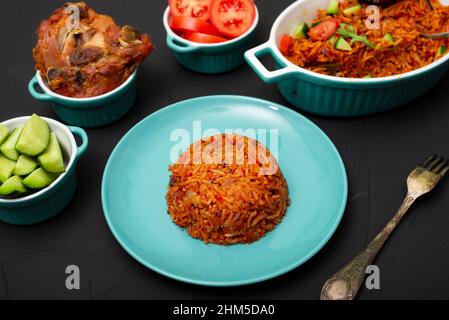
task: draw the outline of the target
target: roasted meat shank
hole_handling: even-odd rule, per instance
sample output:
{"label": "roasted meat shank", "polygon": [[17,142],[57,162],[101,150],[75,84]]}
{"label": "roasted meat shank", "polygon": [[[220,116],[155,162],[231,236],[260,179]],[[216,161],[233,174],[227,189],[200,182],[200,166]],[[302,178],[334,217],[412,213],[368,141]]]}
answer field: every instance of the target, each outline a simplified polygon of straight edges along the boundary
{"label": "roasted meat shank", "polygon": [[[111,91],[123,84],[128,78],[153,50],[153,45],[148,34],[142,34],[136,29],[130,26],[119,27],[110,16],[99,14],[82,2],[77,3],[66,3],[64,7],[55,10],[49,18],[41,23],[37,30],[38,41],[33,51],[36,67],[52,91],[65,96],[79,98],[94,97]],[[78,24],[74,18],[74,8],[79,14]]]}

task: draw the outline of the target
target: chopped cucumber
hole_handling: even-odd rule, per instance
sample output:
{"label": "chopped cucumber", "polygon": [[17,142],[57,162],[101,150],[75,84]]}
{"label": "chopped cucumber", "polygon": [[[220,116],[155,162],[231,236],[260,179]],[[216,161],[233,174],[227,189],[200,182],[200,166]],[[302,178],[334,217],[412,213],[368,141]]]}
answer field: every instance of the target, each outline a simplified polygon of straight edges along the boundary
{"label": "chopped cucumber", "polygon": [[5,126],[4,125],[0,125],[0,145],[1,145],[5,142],[9,135],[9,129]]}
{"label": "chopped cucumber", "polygon": [[38,162],[34,160],[34,159],[30,157],[25,155],[21,155],[18,160],[15,166],[13,173],[15,175],[21,176],[25,176],[33,172],[38,166]]}
{"label": "chopped cucumber", "polygon": [[11,176],[13,172],[16,162],[11,160],[0,154],[0,182],[2,183],[9,179]]}
{"label": "chopped cucumber", "polygon": [[333,45],[335,45],[335,43],[337,40],[337,39],[336,35],[333,35],[332,37],[327,40]]}
{"label": "chopped cucumber", "polygon": [[23,193],[27,192],[27,189],[23,183],[22,179],[18,176],[13,176],[3,183],[0,187],[0,195],[2,196],[6,196],[11,195],[15,193]]}
{"label": "chopped cucumber", "polygon": [[15,148],[17,142],[19,138],[21,131],[20,129],[16,128],[0,148],[0,151],[8,158],[15,161],[19,158],[19,154]]}
{"label": "chopped cucumber", "polygon": [[358,12],[362,9],[362,6],[359,4],[348,8],[343,11],[344,15],[352,15]]}
{"label": "chopped cucumber", "polygon": [[332,0],[329,5],[328,7],[327,14],[330,15],[337,15],[339,10],[339,1],[337,0]]}
{"label": "chopped cucumber", "polygon": [[444,55],[447,50],[447,47],[443,45],[441,45],[438,49],[436,55],[438,57],[442,56],[443,55]]}
{"label": "chopped cucumber", "polygon": [[312,28],[320,24],[322,21],[315,21],[317,22],[313,22],[311,25]]}
{"label": "chopped cucumber", "polygon": [[310,29],[307,23],[302,23],[296,28],[293,34],[293,37],[296,39],[307,38],[307,33]]}
{"label": "chopped cucumber", "polygon": [[61,173],[65,171],[64,163],[62,154],[59,142],[55,133],[51,133],[49,145],[45,152],[38,157],[38,160],[41,165],[47,172],[54,173]]}
{"label": "chopped cucumber", "polygon": [[39,168],[34,171],[27,177],[23,180],[24,185],[32,189],[41,189],[47,187],[57,179],[58,175],[46,172],[43,168]]}
{"label": "chopped cucumber", "polygon": [[395,40],[393,35],[392,34],[388,32],[388,33],[385,34],[384,39],[384,40],[388,41],[392,43],[394,43]]}
{"label": "chopped cucumber", "polygon": [[48,146],[50,138],[50,130],[48,124],[41,118],[34,113],[30,118],[25,124],[16,145],[16,150],[23,154],[31,156],[36,156],[40,154],[46,150]]}
{"label": "chopped cucumber", "polygon": [[339,37],[335,43],[335,48],[342,51],[350,51],[352,50],[351,46],[344,38],[340,37],[340,39]]}
{"label": "chopped cucumber", "polygon": [[368,79],[373,77],[371,75],[367,75],[362,78]]}

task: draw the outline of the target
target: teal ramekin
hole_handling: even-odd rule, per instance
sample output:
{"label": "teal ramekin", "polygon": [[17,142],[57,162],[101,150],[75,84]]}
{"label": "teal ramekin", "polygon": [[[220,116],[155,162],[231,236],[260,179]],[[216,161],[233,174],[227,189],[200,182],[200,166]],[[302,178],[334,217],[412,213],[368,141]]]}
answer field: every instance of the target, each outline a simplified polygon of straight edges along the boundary
{"label": "teal ramekin", "polygon": [[[264,82],[271,84],[277,84],[281,95],[291,104],[299,109],[313,114],[336,117],[351,117],[367,115],[383,112],[401,106],[422,95],[432,88],[443,76],[449,67],[449,54],[431,64],[422,68],[406,73],[389,77],[362,79],[333,77],[316,73],[296,66],[283,56],[279,49],[280,40],[284,34],[292,34],[295,27],[299,24],[305,22],[310,23],[316,16],[317,8],[327,8],[331,0],[299,0],[294,3],[284,10],[273,25],[269,41],[246,52],[245,57],[248,63]],[[259,57],[267,54],[271,55],[276,62],[277,70],[271,72],[260,62]]]}
{"label": "teal ramekin", "polygon": [[183,66],[188,69],[198,73],[209,74],[218,74],[228,72],[236,69],[245,63],[244,53],[253,46],[254,33],[259,21],[259,14],[256,7],[256,18],[251,28],[244,34],[238,38],[221,43],[215,44],[206,44],[189,41],[184,39],[173,32],[169,25],[170,8],[168,7],[165,11],[163,18],[163,22],[167,33],[167,45],[172,52],[176,60]]}
{"label": "teal ramekin", "polygon": [[[54,120],[47,118],[43,118],[49,125],[51,129],[57,136],[65,156],[66,170],[61,176],[48,187],[36,193],[17,199],[0,199],[0,221],[11,224],[18,225],[33,225],[50,219],[62,211],[72,199],[76,191],[77,181],[75,169],[78,161],[82,155],[86,152],[88,145],[88,138],[86,133],[82,128],[66,126]],[[1,123],[11,129],[22,126],[29,117],[20,117]],[[81,137],[82,143],[78,148],[74,135]]]}
{"label": "teal ramekin", "polygon": [[[88,98],[73,98],[64,96],[51,91],[45,83],[38,71],[31,80],[28,87],[30,93],[36,100],[51,103],[54,111],[58,117],[68,124],[87,128],[100,127],[114,122],[122,118],[128,113],[135,103],[137,92],[137,69],[121,86],[110,92],[99,96]],[[37,92],[37,86],[44,92]]]}

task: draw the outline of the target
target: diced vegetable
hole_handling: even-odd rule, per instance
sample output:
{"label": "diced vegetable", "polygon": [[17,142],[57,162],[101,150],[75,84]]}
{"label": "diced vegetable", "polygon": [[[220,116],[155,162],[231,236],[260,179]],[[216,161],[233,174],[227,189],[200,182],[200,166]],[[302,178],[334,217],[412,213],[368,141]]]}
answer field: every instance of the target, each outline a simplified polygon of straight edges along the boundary
{"label": "diced vegetable", "polygon": [[340,27],[337,32],[339,34],[343,37],[352,39],[352,42],[356,42],[356,41],[364,43],[364,44],[373,49],[375,49],[375,48],[374,44],[370,42],[366,36],[360,36],[341,27]]}
{"label": "diced vegetable", "polygon": [[336,35],[333,35],[328,41],[333,45],[334,45],[337,39]]}
{"label": "diced vegetable", "polygon": [[438,57],[439,57],[445,54],[447,50],[447,47],[443,45],[441,45],[438,49],[436,55]]}
{"label": "diced vegetable", "polygon": [[293,34],[293,37],[296,39],[307,38],[307,33],[310,29],[307,23],[302,23],[296,28]]}
{"label": "diced vegetable", "polygon": [[352,15],[358,12],[362,9],[362,6],[359,4],[348,8],[343,11],[344,15],[348,15],[346,16]]}
{"label": "diced vegetable", "polygon": [[57,179],[58,175],[53,174],[46,172],[43,168],[39,168],[34,171],[27,177],[23,180],[24,185],[32,189],[41,189],[47,187]]}
{"label": "diced vegetable", "polygon": [[332,15],[337,15],[339,10],[339,1],[337,0],[332,0],[329,5],[328,7],[327,14]]}
{"label": "diced vegetable", "polygon": [[18,160],[15,166],[13,173],[14,175],[25,176],[29,174],[35,170],[38,166],[38,162],[34,160],[34,159],[30,157],[25,155],[21,155]]}
{"label": "diced vegetable", "polygon": [[318,41],[324,41],[330,39],[336,32],[340,24],[339,20],[335,18],[331,18],[333,19],[329,19],[325,20],[318,25],[312,28],[308,33],[308,34],[313,40]]}
{"label": "diced vegetable", "polygon": [[17,193],[23,193],[27,192],[27,189],[23,183],[22,179],[18,176],[13,176],[4,182],[0,187],[0,195],[3,196],[8,196]]}
{"label": "diced vegetable", "polygon": [[292,37],[288,35],[284,35],[281,40],[279,48],[282,54],[287,55],[291,48],[293,44],[293,39]]}
{"label": "diced vegetable", "polygon": [[340,37],[340,39],[339,37],[335,43],[335,48],[342,51],[350,51],[352,50],[351,46],[344,38]]}
{"label": "diced vegetable", "polygon": [[30,118],[25,124],[20,135],[15,147],[18,152],[31,156],[36,156],[40,154],[46,150],[48,146],[50,139],[50,130],[48,125],[43,119],[38,116],[34,114]]}
{"label": "diced vegetable", "polygon": [[312,28],[317,26],[323,21],[318,21],[311,23],[311,26]]}
{"label": "diced vegetable", "polygon": [[8,128],[6,126],[2,125],[0,125],[0,145],[1,145],[5,142],[8,137],[10,132]]}
{"label": "diced vegetable", "polygon": [[373,77],[371,75],[367,75],[362,78],[368,79]]}
{"label": "diced vegetable", "polygon": [[19,154],[16,150],[15,147],[20,135],[21,131],[20,129],[16,128],[3,144],[0,148],[0,151],[8,158],[15,161],[19,158]]}
{"label": "diced vegetable", "polygon": [[65,171],[63,157],[60,146],[59,142],[55,133],[51,133],[50,142],[48,147],[45,152],[38,157],[38,160],[41,165],[47,172],[54,173],[61,173]]}
{"label": "diced vegetable", "polygon": [[384,39],[385,40],[389,42],[394,43],[395,40],[393,35],[392,34],[388,32],[388,33],[385,34]]}
{"label": "diced vegetable", "polygon": [[2,183],[6,181],[6,180],[10,178],[13,172],[16,162],[11,160],[0,154],[0,182]]}

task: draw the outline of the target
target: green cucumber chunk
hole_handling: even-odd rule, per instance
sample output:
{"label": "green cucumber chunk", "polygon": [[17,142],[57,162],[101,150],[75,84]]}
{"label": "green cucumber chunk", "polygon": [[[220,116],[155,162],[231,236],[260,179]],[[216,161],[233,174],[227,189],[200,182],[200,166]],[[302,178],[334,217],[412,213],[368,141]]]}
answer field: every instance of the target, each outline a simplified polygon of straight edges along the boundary
{"label": "green cucumber chunk", "polygon": [[0,145],[1,145],[5,142],[8,137],[10,132],[8,128],[6,126],[2,125],[0,125]]}
{"label": "green cucumber chunk", "polygon": [[16,128],[2,145],[1,144],[0,150],[5,156],[11,160],[12,160],[16,161],[19,157],[19,153],[15,148],[17,142],[19,138],[21,131],[19,128]]}
{"label": "green cucumber chunk", "polygon": [[298,25],[295,30],[293,34],[293,37],[296,39],[307,38],[307,33],[310,29],[307,23],[303,23],[299,25]]}
{"label": "green cucumber chunk", "polygon": [[436,55],[438,57],[442,56],[443,55],[444,55],[447,50],[447,47],[443,45],[441,45],[438,49]]}
{"label": "green cucumber chunk", "polygon": [[332,37],[327,40],[333,45],[335,45],[335,43],[337,40],[337,39],[336,35],[332,35]]}
{"label": "green cucumber chunk", "polygon": [[336,15],[338,14],[339,6],[339,1],[337,0],[332,0],[329,5],[328,7],[327,14],[330,15]]}
{"label": "green cucumber chunk", "polygon": [[0,195],[2,196],[6,196],[11,195],[17,193],[23,193],[27,192],[27,189],[23,183],[22,179],[18,176],[12,176],[12,177],[5,181],[0,187]]}
{"label": "green cucumber chunk", "polygon": [[352,49],[351,45],[343,38],[341,36],[340,39],[339,37],[335,43],[335,48],[342,51],[351,51]]}
{"label": "green cucumber chunk", "polygon": [[13,173],[14,175],[23,176],[29,175],[31,173],[38,167],[38,162],[34,160],[34,159],[30,157],[25,155],[21,155],[17,161]]}
{"label": "green cucumber chunk", "polygon": [[63,162],[63,157],[58,139],[55,133],[51,133],[49,145],[45,152],[41,154],[38,158],[38,160],[41,165],[47,172],[54,173],[61,173],[65,171],[64,160]]}
{"label": "green cucumber chunk", "polygon": [[23,154],[30,156],[36,156],[40,154],[46,150],[48,146],[50,138],[50,130],[48,124],[41,118],[34,113],[30,118],[25,124],[20,135],[16,145],[16,150]]}
{"label": "green cucumber chunk", "polygon": [[320,24],[321,24],[322,21],[315,21],[317,22],[313,22],[311,25],[312,28]]}
{"label": "green cucumber chunk", "polygon": [[2,183],[9,179],[11,176],[13,172],[16,162],[11,160],[0,154],[0,182]]}
{"label": "green cucumber chunk", "polygon": [[358,12],[362,9],[362,6],[359,4],[348,8],[343,11],[344,14],[347,15],[352,15]]}
{"label": "green cucumber chunk", "polygon": [[57,179],[58,175],[46,172],[43,168],[38,168],[23,180],[24,185],[29,188],[34,189],[42,189],[49,186],[50,185]]}
{"label": "green cucumber chunk", "polygon": [[388,33],[385,34],[384,39],[384,40],[388,41],[392,43],[394,43],[395,40],[393,35],[392,34],[388,32]]}

